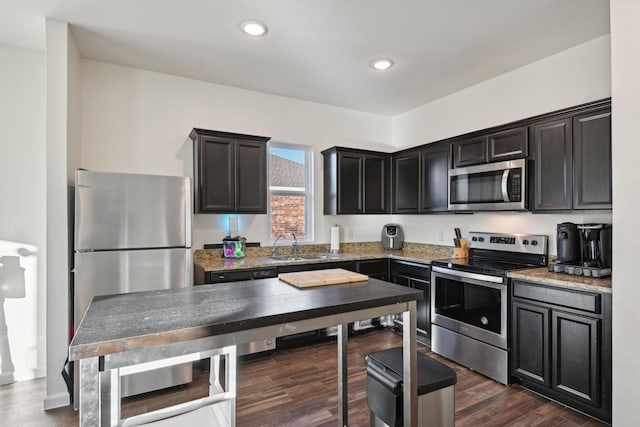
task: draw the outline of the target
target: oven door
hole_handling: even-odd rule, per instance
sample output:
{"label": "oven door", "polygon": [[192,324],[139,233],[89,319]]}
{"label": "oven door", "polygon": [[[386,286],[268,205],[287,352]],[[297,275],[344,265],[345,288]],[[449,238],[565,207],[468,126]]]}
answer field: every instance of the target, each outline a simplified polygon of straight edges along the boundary
{"label": "oven door", "polygon": [[465,272],[433,266],[431,280],[431,305],[432,323],[458,333],[504,349],[507,349],[507,288],[505,279],[501,277]]}
{"label": "oven door", "polygon": [[500,162],[463,168],[450,169],[449,174],[449,210],[523,210],[527,209],[526,185],[526,159],[520,159],[511,161]]}

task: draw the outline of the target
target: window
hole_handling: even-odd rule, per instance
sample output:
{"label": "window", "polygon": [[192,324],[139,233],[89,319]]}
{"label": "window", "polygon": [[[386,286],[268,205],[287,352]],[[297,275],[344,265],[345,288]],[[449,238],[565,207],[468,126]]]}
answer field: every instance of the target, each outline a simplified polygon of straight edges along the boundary
{"label": "window", "polygon": [[270,238],[275,239],[281,235],[288,240],[292,239],[292,233],[299,240],[313,241],[312,231],[313,227],[312,221],[313,205],[313,152],[311,147],[302,145],[274,142],[269,142],[270,222]]}

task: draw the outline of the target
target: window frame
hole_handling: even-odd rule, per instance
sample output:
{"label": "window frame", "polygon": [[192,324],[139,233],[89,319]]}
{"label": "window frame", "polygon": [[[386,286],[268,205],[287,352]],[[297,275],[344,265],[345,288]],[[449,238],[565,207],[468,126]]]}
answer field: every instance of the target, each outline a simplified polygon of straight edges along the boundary
{"label": "window frame", "polygon": [[[273,195],[305,195],[305,237],[300,237],[296,236],[297,242],[313,242],[314,240],[314,170],[314,151],[312,146],[301,144],[276,141],[271,140],[267,146],[267,153],[268,159],[271,154],[271,148],[304,151],[304,176],[306,187],[273,187],[270,185],[271,179],[271,170],[269,170],[268,183],[268,228],[268,242],[273,243],[276,238],[271,237],[272,221],[272,210],[271,201]],[[286,235],[279,240],[289,243],[294,241],[292,235]]]}

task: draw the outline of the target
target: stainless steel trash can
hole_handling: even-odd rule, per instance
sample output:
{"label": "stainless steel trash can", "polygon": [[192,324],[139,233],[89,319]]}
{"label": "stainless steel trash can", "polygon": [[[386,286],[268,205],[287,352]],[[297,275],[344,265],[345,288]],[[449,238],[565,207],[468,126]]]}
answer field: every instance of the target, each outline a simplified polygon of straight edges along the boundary
{"label": "stainless steel trash can", "polygon": [[[398,347],[382,351],[371,353],[366,357],[367,377],[367,400],[371,415],[371,427],[394,427],[403,425],[403,367],[402,348]],[[417,356],[418,422],[418,426],[430,426],[453,427],[455,422],[455,393],[454,389],[457,378],[454,370],[447,366],[419,352]]]}

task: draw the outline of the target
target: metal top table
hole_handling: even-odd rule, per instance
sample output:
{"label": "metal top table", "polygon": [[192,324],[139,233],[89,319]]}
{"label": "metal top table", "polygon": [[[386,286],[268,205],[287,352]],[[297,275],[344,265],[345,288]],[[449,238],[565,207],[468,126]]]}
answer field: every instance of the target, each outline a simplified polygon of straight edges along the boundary
{"label": "metal top table", "polygon": [[199,286],[191,288],[143,292],[96,297],[87,310],[69,347],[69,358],[80,362],[80,425],[120,425],[119,412],[112,408],[119,400],[118,391],[111,388],[110,381],[118,370],[245,343],[271,337],[283,336],[338,325],[339,423],[344,426],[348,425],[347,408],[347,324],[354,321],[398,313],[403,313],[404,379],[404,408],[406,425],[416,425],[417,417],[415,314],[416,300],[423,298],[420,291],[374,279],[355,283],[299,289],[275,278],[269,279]]}

